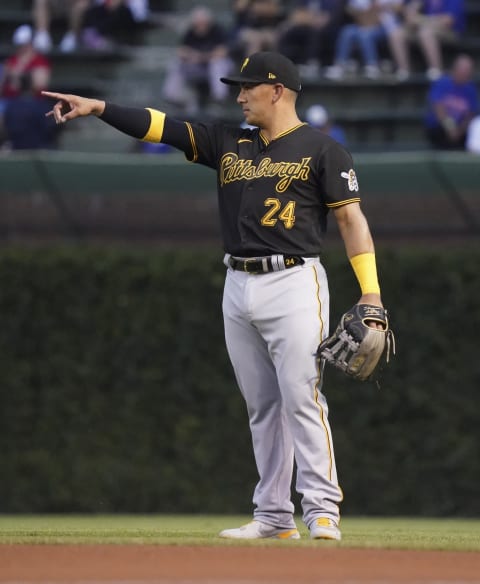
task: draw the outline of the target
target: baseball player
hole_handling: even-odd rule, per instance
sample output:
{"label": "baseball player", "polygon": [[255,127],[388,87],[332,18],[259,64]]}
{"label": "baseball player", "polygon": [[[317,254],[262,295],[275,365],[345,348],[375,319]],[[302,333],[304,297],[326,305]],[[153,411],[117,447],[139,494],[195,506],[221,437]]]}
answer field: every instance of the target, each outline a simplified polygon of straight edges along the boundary
{"label": "baseball player", "polygon": [[338,483],[326,399],[322,392],[323,373],[314,354],[329,331],[329,293],[326,273],[320,260],[329,211],[334,215],[362,292],[359,302],[382,306],[373,243],[366,219],[361,210],[359,188],[350,154],[334,140],[298,119],[295,104],[302,85],[295,65],[283,55],[273,52],[255,53],[244,61],[238,74],[221,80],[238,88],[237,101],[250,128],[229,127],[220,123],[196,123],[174,119],[155,109],[127,108],[100,100],[49,92],[44,94],[58,100],[50,113],[59,124],[80,116],[94,115],[123,132],[141,140],[166,143],[183,151],[187,159],[217,170],[218,199],[225,256],[226,276],[223,304],[226,344],[239,387],[246,402],[259,480],[253,495],[253,520],[245,525],[220,532],[220,537],[248,539],[266,538],[299,539],[290,492],[294,460],[297,466],[296,489],[302,498],[303,519],[313,539],[340,540],[339,507],[343,495]]}

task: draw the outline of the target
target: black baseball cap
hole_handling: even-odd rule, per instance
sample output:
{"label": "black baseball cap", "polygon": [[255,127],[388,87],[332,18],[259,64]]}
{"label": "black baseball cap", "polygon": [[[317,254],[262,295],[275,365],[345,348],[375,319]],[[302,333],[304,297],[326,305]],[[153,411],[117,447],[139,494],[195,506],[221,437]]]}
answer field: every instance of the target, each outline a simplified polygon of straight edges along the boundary
{"label": "black baseball cap", "polygon": [[280,53],[267,51],[262,51],[251,55],[244,60],[240,70],[240,74],[235,76],[223,77],[220,79],[223,83],[231,85],[240,85],[245,83],[260,84],[266,83],[271,84],[279,83],[292,90],[299,92],[301,89],[301,82],[299,73],[296,67],[292,61]]}

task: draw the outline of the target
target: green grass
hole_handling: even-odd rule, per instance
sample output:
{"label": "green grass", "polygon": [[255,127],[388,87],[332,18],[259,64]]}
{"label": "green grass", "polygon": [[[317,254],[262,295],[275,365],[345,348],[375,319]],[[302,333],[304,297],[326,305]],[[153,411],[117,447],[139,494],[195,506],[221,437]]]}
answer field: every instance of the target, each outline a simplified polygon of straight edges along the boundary
{"label": "green grass", "polygon": [[225,527],[234,527],[247,522],[250,518],[243,516],[213,516],[115,515],[109,516],[87,515],[64,515],[44,516],[0,515],[0,544],[47,544],[121,544],[212,545],[287,545],[293,547],[307,547],[318,546],[370,548],[480,551],[480,521],[465,519],[364,518],[343,518],[341,525],[343,537],[341,542],[316,542],[308,539],[308,533],[299,518],[297,522],[303,538],[299,541],[264,540],[252,542],[224,540],[217,536],[218,532]]}

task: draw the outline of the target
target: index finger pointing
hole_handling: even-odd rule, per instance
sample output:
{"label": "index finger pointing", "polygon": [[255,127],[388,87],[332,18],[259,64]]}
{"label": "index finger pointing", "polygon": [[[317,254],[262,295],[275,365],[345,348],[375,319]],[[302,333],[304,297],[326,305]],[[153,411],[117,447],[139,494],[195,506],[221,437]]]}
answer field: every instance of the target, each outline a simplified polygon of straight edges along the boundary
{"label": "index finger pointing", "polygon": [[66,99],[66,95],[64,94],[54,92],[46,91],[41,91],[41,94],[46,96],[51,97],[55,99],[65,100]]}

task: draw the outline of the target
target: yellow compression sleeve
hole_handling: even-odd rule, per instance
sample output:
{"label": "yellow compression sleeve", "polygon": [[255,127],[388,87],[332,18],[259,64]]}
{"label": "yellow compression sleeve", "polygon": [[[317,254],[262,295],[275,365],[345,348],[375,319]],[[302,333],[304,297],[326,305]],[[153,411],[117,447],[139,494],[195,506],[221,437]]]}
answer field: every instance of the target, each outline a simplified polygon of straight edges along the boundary
{"label": "yellow compression sleeve", "polygon": [[159,143],[161,141],[163,134],[165,119],[165,113],[159,111],[151,108],[146,108],[150,112],[151,118],[150,127],[145,135],[142,139],[142,141]]}
{"label": "yellow compression sleeve", "polygon": [[368,252],[359,254],[350,258],[350,262],[360,286],[362,294],[375,293],[380,294],[380,288],[377,274],[375,254],[372,252]]}

